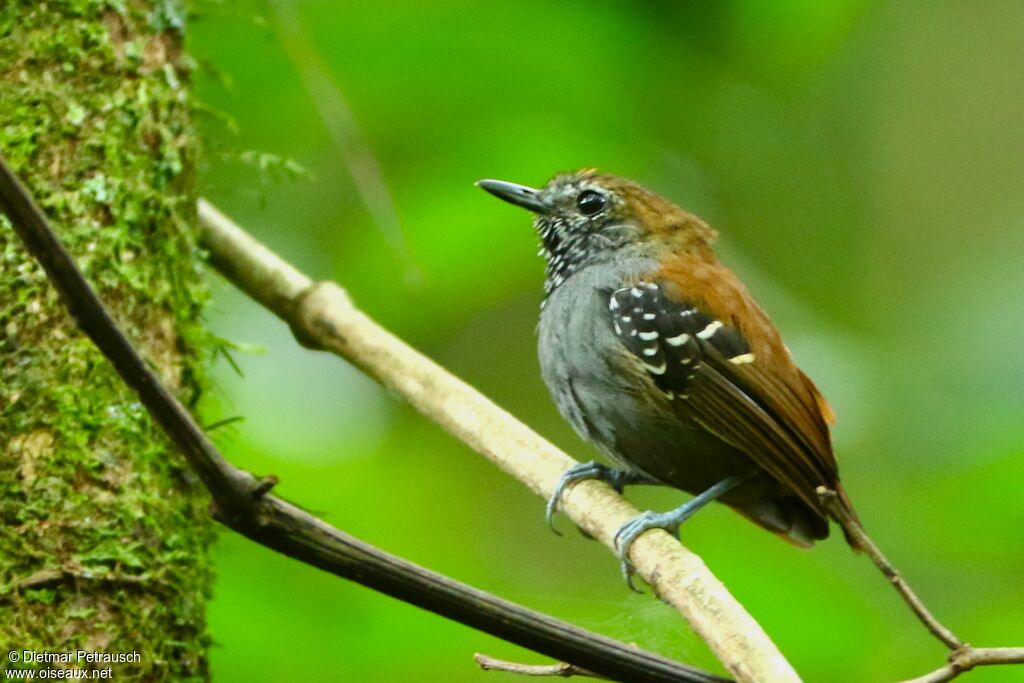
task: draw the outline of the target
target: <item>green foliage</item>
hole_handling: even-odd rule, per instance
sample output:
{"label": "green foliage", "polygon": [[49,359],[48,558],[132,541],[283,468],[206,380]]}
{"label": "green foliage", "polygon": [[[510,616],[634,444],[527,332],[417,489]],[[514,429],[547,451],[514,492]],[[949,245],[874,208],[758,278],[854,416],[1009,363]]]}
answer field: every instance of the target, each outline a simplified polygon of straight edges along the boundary
{"label": "green foliage", "polygon": [[[177,454],[171,451],[136,399],[93,346],[76,329],[47,280],[5,222],[0,227],[0,416],[0,522],[7,531],[0,541],[0,647],[45,651],[85,649],[141,652],[141,663],[119,665],[114,675],[136,680],[203,679],[207,676],[205,605],[211,579],[206,550],[213,537],[203,494]],[[41,202],[71,253],[132,338],[185,402],[196,401],[204,382],[201,370],[210,341],[198,322],[209,294],[201,278],[194,229],[194,132],[189,124],[188,69],[180,58],[180,17],[173,2],[163,2],[151,13],[141,4],[81,0],[61,3],[7,2],[0,9],[0,150]]]}

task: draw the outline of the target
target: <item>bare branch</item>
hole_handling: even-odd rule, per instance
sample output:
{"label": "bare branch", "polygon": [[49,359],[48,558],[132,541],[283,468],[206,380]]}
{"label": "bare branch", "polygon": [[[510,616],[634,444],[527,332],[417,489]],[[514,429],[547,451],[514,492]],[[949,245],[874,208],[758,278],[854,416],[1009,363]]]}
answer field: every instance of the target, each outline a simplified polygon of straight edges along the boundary
{"label": "bare branch", "polygon": [[[452,580],[385,553],[338,530],[289,503],[268,493],[276,481],[272,476],[260,480],[228,463],[122,334],[27,192],[0,158],[0,206],[34,257],[41,263],[76,321],[140,398],[147,410],[185,457],[213,497],[212,507],[217,520],[255,541],[301,561],[538,652],[620,680],[722,683],[724,679],[578,628]],[[58,579],[54,571],[28,578],[29,583]],[[286,291],[288,282],[279,282]]]}
{"label": "bare branch", "polygon": [[605,677],[564,662],[550,665],[531,665],[497,659],[477,652],[473,658],[482,670],[494,670],[534,677],[556,677],[569,678],[575,676],[603,679]]}
{"label": "bare branch", "polygon": [[925,627],[952,651],[946,665],[928,674],[902,683],[944,683],[977,666],[1024,663],[1024,648],[976,648],[962,641],[949,629],[936,619],[856,519],[850,516],[840,501],[836,492],[825,487],[818,487],[817,492],[819,498],[831,515],[853,538],[857,544],[887,578]]}
{"label": "bare branch", "polygon": [[1015,664],[1024,664],[1024,648],[975,648],[968,645],[950,655],[949,663],[937,670],[923,676],[901,682],[902,683],[945,683],[957,678],[960,674],[980,666]]}
{"label": "bare branch", "polygon": [[963,649],[964,644],[954,633],[935,618],[898,571],[886,557],[856,519],[852,518],[840,503],[837,493],[822,486],[817,489],[818,496],[831,515],[854,539],[862,550],[888,579],[918,618],[932,634],[951,650]]}
{"label": "bare branch", "polygon": [[[576,462],[475,390],[379,326],[355,306],[341,287],[331,282],[314,282],[261,244],[202,199],[199,208],[203,244],[210,253],[212,262],[229,280],[288,323],[300,344],[337,353],[406,399],[414,407],[546,499],[553,491],[560,476]],[[679,611],[739,681],[765,683],[798,681],[799,677],[768,636],[704,564],[702,560],[666,532],[659,530],[643,534],[632,547],[631,559],[640,574],[666,602]],[[576,484],[562,500],[562,509],[587,533],[613,549],[615,531],[639,512],[604,483],[590,480]]]}

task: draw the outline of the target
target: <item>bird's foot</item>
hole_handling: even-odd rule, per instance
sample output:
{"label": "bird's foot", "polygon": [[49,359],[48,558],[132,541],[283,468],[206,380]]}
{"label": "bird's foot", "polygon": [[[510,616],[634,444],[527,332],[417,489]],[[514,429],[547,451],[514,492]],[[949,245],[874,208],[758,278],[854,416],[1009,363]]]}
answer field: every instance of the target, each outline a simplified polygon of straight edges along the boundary
{"label": "bird's foot", "polygon": [[640,592],[633,583],[632,576],[635,570],[629,558],[629,550],[637,538],[646,531],[653,529],[663,529],[678,539],[680,526],[701,508],[742,483],[753,475],[735,476],[724,479],[677,508],[663,513],[648,511],[642,513],[622,526],[615,534],[614,543],[621,565],[622,574],[629,588],[635,592]]}
{"label": "bird's foot", "polygon": [[629,588],[635,592],[641,592],[635,585],[632,578],[635,571],[634,567],[628,556],[629,550],[636,539],[645,532],[652,529],[663,529],[674,537],[679,539],[679,529],[682,523],[689,519],[702,505],[691,505],[692,500],[682,506],[668,512],[658,513],[649,510],[642,513],[625,524],[617,531],[613,541],[619,558],[623,577]]}
{"label": "bird's foot", "polygon": [[591,461],[584,463],[578,463],[565,472],[560,479],[546,505],[545,517],[548,525],[556,534],[561,535],[554,526],[553,522],[554,516],[558,509],[559,502],[566,491],[577,482],[588,479],[597,479],[605,482],[620,494],[626,485],[637,483],[655,483],[649,477],[638,472],[620,469],[613,469],[595,461]]}

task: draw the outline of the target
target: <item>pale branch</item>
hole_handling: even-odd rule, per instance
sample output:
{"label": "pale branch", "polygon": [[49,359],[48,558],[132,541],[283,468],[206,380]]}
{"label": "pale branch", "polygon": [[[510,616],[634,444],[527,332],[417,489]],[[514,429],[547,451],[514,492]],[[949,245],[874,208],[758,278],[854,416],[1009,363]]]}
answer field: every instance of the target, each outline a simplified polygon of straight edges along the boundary
{"label": "pale branch", "polygon": [[838,493],[823,486],[817,489],[818,497],[834,519],[850,534],[860,548],[887,578],[924,626],[950,650],[958,650],[965,644],[948,628],[936,619],[885,555],[856,519],[852,517],[844,506],[840,504]]}
{"label": "pale branch", "polygon": [[[576,462],[468,385],[390,333],[354,306],[345,291],[335,283],[313,280],[270,251],[203,199],[198,202],[203,245],[209,252],[213,265],[238,287],[288,323],[299,342],[311,348],[333,351],[406,399],[414,407],[546,499],[552,494],[560,476]],[[798,675],[757,622],[744,609],[698,557],[663,530],[643,534],[631,547],[630,558],[637,570],[661,598],[680,612],[738,681],[767,683],[799,681]],[[615,532],[639,512],[605,484],[591,480],[574,485],[563,499],[561,509],[583,530],[612,549]]]}
{"label": "pale branch", "polygon": [[487,671],[493,670],[517,674],[530,677],[555,677],[568,678],[576,676],[604,679],[604,677],[571,664],[563,662],[547,665],[534,665],[502,660],[479,653],[475,653],[473,658],[481,669]]}
{"label": "pale branch", "polygon": [[904,683],[945,683],[976,667],[985,666],[1017,664],[1024,664],[1024,648],[1007,647],[1003,648],[976,648],[969,645],[965,645],[951,654],[946,665],[926,675],[900,682]]}
{"label": "pale branch", "polygon": [[[639,681],[723,683],[724,679],[573,626],[460,583],[383,552],[336,529],[269,492],[276,481],[272,478],[259,479],[227,462],[121,332],[23,186],[0,157],[0,207],[33,256],[39,261],[79,326],[101,350],[198,475],[213,498],[212,509],[217,519],[237,532],[283,554],[527,648],[617,680]],[[51,572],[27,580],[45,582],[60,578]]]}

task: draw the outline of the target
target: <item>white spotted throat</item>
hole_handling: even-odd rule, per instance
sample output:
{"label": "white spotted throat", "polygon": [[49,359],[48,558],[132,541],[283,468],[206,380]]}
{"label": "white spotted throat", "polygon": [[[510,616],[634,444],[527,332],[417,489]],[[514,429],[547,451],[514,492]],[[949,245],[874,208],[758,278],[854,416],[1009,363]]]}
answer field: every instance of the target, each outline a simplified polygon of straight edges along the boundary
{"label": "white spotted throat", "polygon": [[676,487],[696,496],[683,505],[666,513],[645,512],[619,529],[616,542],[626,578],[632,588],[628,548],[643,531],[659,527],[677,536],[680,524],[709,502],[719,500],[762,527],[801,547],[829,536],[828,515],[815,490],[821,485],[834,490],[852,517],[857,518],[840,483],[829,430],[834,414],[813,383],[795,364],[779,333],[736,275],[718,261],[711,247],[717,233],[700,219],[633,181],[591,170],[556,176],[542,190],[497,180],[480,180],[478,185],[499,198],[533,212],[547,266],[538,342],[542,375],[560,411],[582,437],[594,444],[619,467],[613,469],[596,462],[581,463],[564,474],[546,508],[549,524],[565,489],[581,479],[601,478],[620,492],[626,484],[657,484]]}

